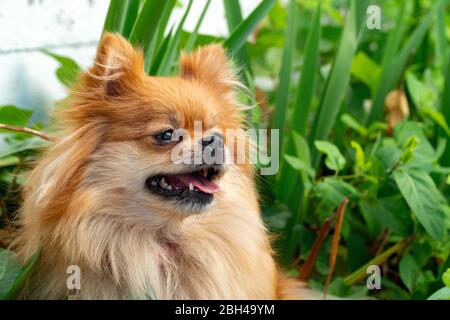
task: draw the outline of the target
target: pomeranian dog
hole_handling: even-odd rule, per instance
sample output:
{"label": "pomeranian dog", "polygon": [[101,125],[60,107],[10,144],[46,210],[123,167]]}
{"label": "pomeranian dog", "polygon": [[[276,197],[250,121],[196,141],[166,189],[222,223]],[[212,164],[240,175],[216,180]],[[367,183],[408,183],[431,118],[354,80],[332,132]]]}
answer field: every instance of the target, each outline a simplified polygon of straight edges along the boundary
{"label": "pomeranian dog", "polygon": [[[69,265],[80,269],[80,288],[75,292],[78,299],[272,299],[311,298],[313,294],[302,283],[286,278],[276,264],[268,233],[261,219],[254,182],[254,173],[251,165],[226,162],[177,163],[173,161],[173,150],[181,146],[204,151],[208,148],[211,155],[220,154],[234,142],[227,141],[223,134],[225,129],[241,129],[243,124],[242,110],[235,98],[235,89],[239,83],[222,46],[209,45],[181,58],[179,75],[174,77],[152,77],[145,74],[142,50],[133,48],[124,38],[115,34],[105,34],[100,42],[93,67],[83,73],[71,92],[70,105],[57,119],[65,131],[61,139],[49,148],[29,176],[24,191],[24,203],[19,216],[20,231],[15,247],[24,263],[38,251],[39,258],[21,294],[21,298],[42,299],[66,299],[71,292],[67,285]],[[201,123],[202,137],[196,140],[192,138],[195,122]],[[180,128],[189,134],[176,133]]]}

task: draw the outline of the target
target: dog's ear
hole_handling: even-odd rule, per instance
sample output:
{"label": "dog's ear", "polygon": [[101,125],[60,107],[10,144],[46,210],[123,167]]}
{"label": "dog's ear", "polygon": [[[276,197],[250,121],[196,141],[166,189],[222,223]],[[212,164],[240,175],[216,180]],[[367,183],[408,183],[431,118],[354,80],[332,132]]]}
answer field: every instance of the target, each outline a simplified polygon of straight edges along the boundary
{"label": "dog's ear", "polygon": [[181,73],[180,76],[185,79],[194,80],[198,81],[214,90],[216,94],[223,95],[229,97],[235,86],[239,84],[236,73],[233,69],[231,62],[228,59],[224,48],[218,44],[212,44],[199,49],[190,54],[182,54],[180,64]]}
{"label": "dog's ear", "polygon": [[94,87],[103,91],[106,96],[114,96],[122,94],[124,90],[129,89],[139,81],[144,74],[144,62],[142,50],[133,48],[129,42],[120,35],[111,33],[105,33],[100,41],[93,67],[87,72],[86,79],[88,87]]}

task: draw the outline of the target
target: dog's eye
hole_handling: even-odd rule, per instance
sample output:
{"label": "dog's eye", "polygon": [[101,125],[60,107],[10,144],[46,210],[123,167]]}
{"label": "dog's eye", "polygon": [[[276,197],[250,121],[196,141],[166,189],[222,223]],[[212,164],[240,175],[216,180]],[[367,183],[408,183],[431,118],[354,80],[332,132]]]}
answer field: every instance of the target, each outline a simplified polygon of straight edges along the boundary
{"label": "dog's eye", "polygon": [[162,144],[166,144],[171,142],[175,140],[172,139],[174,134],[174,130],[170,129],[166,130],[165,130],[155,135],[154,137],[157,142]]}

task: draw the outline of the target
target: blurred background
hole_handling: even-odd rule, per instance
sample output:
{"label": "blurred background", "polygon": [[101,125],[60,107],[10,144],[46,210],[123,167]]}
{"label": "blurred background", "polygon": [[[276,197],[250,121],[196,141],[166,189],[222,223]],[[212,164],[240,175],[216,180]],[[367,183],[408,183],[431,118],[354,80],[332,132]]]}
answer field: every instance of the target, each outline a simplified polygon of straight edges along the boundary
{"label": "blurred background", "polygon": [[[101,35],[105,18],[108,10],[109,0],[13,0],[0,0],[0,105],[11,105],[26,106],[36,111],[32,119],[39,121],[46,120],[48,112],[56,101],[65,97],[66,91],[64,87],[55,76],[55,72],[58,67],[58,63],[41,52],[43,47],[61,55],[69,55],[83,67],[88,67],[92,62],[98,41]],[[228,32],[223,3],[222,1],[215,1],[210,7],[203,23],[200,28],[200,33],[218,36],[226,36]],[[198,0],[193,2],[191,10],[184,27],[185,31],[192,31],[204,5],[205,0]],[[179,21],[188,3],[181,1],[174,9],[170,19],[170,24]],[[246,16],[257,4],[258,0],[248,0],[242,2],[242,11]]]}

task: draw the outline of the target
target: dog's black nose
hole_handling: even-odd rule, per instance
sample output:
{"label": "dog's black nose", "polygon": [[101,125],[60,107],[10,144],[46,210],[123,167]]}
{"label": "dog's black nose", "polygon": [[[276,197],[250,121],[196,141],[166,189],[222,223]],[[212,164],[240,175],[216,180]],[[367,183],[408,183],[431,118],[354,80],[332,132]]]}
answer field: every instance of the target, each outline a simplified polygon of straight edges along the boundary
{"label": "dog's black nose", "polygon": [[221,146],[223,143],[223,136],[219,133],[214,133],[213,135],[207,136],[202,139],[201,142],[203,148],[210,146],[211,147]]}
{"label": "dog's black nose", "polygon": [[206,137],[204,137],[201,141],[203,152],[203,158],[205,163],[210,164],[214,163],[217,164],[223,163],[224,153],[224,144],[223,137],[220,133],[216,133]]}
{"label": "dog's black nose", "polygon": [[216,136],[212,135],[213,136],[208,136],[204,138],[203,138],[201,142],[203,147],[206,147],[212,144],[213,144],[216,139]]}

